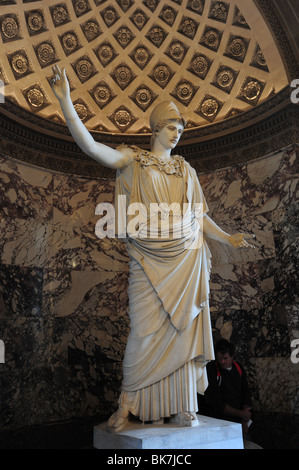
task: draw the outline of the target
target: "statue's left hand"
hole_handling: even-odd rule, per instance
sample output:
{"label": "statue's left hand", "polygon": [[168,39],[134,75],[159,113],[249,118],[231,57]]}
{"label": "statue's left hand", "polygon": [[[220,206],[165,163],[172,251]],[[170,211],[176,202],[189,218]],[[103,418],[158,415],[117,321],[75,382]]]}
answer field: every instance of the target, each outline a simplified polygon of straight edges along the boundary
{"label": "statue's left hand", "polygon": [[250,244],[246,239],[254,239],[255,237],[255,235],[251,234],[237,233],[230,236],[228,239],[229,244],[231,245],[235,248],[255,248],[255,244],[254,246],[251,242]]}

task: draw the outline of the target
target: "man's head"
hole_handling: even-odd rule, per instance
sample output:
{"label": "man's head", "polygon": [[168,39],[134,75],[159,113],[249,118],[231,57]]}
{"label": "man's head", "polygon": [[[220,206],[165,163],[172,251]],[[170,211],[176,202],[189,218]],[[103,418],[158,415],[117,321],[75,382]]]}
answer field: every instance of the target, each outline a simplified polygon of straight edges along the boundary
{"label": "man's head", "polygon": [[216,343],[215,348],[215,353],[216,359],[221,369],[228,369],[232,367],[232,363],[234,359],[235,351],[235,346],[227,340],[223,339],[221,339]]}

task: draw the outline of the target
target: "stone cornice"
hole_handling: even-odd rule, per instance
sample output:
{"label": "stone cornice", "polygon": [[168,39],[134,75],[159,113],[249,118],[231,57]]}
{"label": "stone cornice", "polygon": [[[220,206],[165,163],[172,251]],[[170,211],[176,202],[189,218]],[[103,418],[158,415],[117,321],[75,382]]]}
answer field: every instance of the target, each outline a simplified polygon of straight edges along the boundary
{"label": "stone cornice", "polygon": [[293,49],[289,41],[283,24],[279,18],[274,3],[276,2],[269,2],[269,0],[254,0],[257,5],[264,18],[273,32],[277,44],[280,49],[283,58],[289,75],[290,81],[294,79],[299,77],[299,64]]}

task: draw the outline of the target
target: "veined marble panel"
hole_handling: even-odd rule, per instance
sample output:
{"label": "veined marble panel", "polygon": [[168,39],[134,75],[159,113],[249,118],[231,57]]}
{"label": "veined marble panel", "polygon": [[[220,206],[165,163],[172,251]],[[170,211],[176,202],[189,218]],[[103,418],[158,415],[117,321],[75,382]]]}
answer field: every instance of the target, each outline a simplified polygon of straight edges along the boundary
{"label": "veined marble panel", "polygon": [[53,271],[45,271],[44,278],[43,301],[43,309],[54,316],[59,317],[77,316],[87,318],[94,316],[100,317],[106,315],[117,316],[121,295],[127,287],[127,275],[124,273],[107,272],[103,271],[59,270]]}
{"label": "veined marble panel", "polygon": [[14,372],[15,370],[18,374],[31,368],[44,366],[48,363],[51,356],[52,350],[50,334],[50,324],[49,319],[40,317],[36,318],[25,316],[8,315],[1,319],[1,337],[6,345],[5,354],[5,364],[1,366],[1,373],[9,371]]}
{"label": "veined marble panel", "polygon": [[219,265],[212,268],[210,285],[211,293],[211,300],[210,302],[212,311],[222,312],[228,309],[234,309],[251,310],[255,308],[261,308],[263,305],[260,290],[260,279],[258,267],[255,263],[249,263],[245,264],[234,264]]}
{"label": "veined marble panel", "polygon": [[106,237],[102,239],[98,238],[95,233],[95,225],[91,223],[82,227],[80,259],[80,265],[82,269],[113,271],[128,272],[129,257],[128,257],[123,239],[111,238]]}
{"label": "veined marble panel", "polygon": [[95,224],[100,217],[95,215],[95,210],[98,204],[104,202],[113,203],[114,199],[114,194],[115,182],[100,180],[93,180],[89,178],[77,177],[69,175],[63,175],[55,174],[54,183],[53,204],[54,208],[53,213],[53,222],[66,226],[72,226],[83,227],[90,224]]}
{"label": "veined marble panel", "polygon": [[259,392],[259,403],[254,405],[264,411],[276,411],[288,413],[299,413],[299,391],[298,387],[299,381],[299,369],[298,364],[293,364],[289,358],[254,358],[250,360],[253,362],[255,367]]}
{"label": "veined marble panel", "polygon": [[2,263],[25,266],[47,267],[47,269],[61,269],[65,268],[114,271],[128,271],[128,257],[125,250],[124,244],[121,240],[105,238],[101,240],[95,236],[93,223],[81,229],[77,226],[56,224],[43,222],[38,222],[33,219],[3,219],[0,223],[0,229],[2,237],[0,241],[0,259]]}
{"label": "veined marble panel", "polygon": [[44,267],[50,268],[77,267],[80,263],[80,254],[81,238],[80,229],[73,227],[61,226],[57,227],[51,223],[44,223],[36,221],[33,219],[22,219],[5,219],[0,222],[0,229],[2,236],[0,242],[1,256],[1,262],[14,265]]}
{"label": "veined marble panel", "polygon": [[290,340],[291,341],[295,339],[299,339],[299,320],[298,322],[299,316],[299,308],[298,304],[294,305],[288,306],[286,308],[286,315],[287,321]]}
{"label": "veined marble panel", "polygon": [[297,258],[297,254],[299,238],[299,231],[298,210],[299,206],[298,203],[288,204],[282,209],[279,209],[273,212],[272,219],[277,258],[282,259],[293,260]]}
{"label": "veined marble panel", "polygon": [[0,264],[0,317],[10,318],[23,317],[38,317],[42,315],[42,302],[43,280],[43,273],[42,269],[23,267],[25,266],[15,266]]}
{"label": "veined marble panel", "polygon": [[272,155],[266,156],[248,163],[248,164],[225,169],[200,176],[200,181],[210,209],[210,216],[220,222],[222,217],[230,217],[231,220],[240,218],[244,219],[249,216],[263,214],[279,209],[286,208],[287,205],[295,202],[297,198],[296,190],[298,186],[297,164],[296,159],[298,151],[294,146]]}
{"label": "veined marble panel", "polygon": [[208,204],[209,210],[208,215],[212,218],[218,217],[220,220],[224,215],[233,219],[239,218],[245,215],[247,207],[244,207],[243,198],[243,180],[246,179],[246,166],[234,167],[236,168],[225,169],[214,172],[199,175],[199,179]]}
{"label": "veined marble panel", "polygon": [[2,215],[8,216],[10,218],[24,218],[22,219],[32,218],[36,221],[47,221],[53,218],[53,174],[49,171],[40,169],[33,166],[18,162],[12,159],[4,159],[3,156],[0,160],[1,169],[0,174],[0,186],[1,208]]}
{"label": "veined marble panel", "polygon": [[78,228],[81,234],[81,242],[79,260],[74,260],[73,266],[79,269],[115,271],[124,271],[128,270],[128,257],[122,240],[118,240],[115,238],[108,238],[100,239],[95,235],[96,224],[101,216],[95,214],[96,208],[100,203],[114,203],[114,191],[115,183],[110,181],[98,181],[87,178],[78,178],[68,175],[56,175],[53,201],[54,205],[53,219],[55,228],[65,230],[65,227]]}

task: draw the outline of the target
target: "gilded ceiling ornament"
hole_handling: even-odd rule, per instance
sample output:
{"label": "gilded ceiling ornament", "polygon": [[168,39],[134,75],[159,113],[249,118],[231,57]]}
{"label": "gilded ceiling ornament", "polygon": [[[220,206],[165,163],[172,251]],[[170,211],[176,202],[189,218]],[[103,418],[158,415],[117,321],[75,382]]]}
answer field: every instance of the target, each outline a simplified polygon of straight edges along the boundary
{"label": "gilded ceiling ornament", "polygon": [[112,77],[121,89],[124,90],[136,77],[133,73],[131,69],[124,63],[122,63],[114,69],[111,74]]}
{"label": "gilded ceiling ornament", "polygon": [[255,100],[260,95],[261,91],[261,85],[256,81],[251,80],[244,88],[244,95],[246,98],[246,99],[250,101]]}
{"label": "gilded ceiling ornament", "polygon": [[136,101],[142,109],[143,108],[147,108],[149,104],[151,101],[151,94],[149,89],[147,88],[142,87],[141,89],[140,87],[136,94]]}
{"label": "gilded ceiling ornament", "polygon": [[[0,9],[0,37],[2,41],[1,66],[7,72],[5,84],[7,95],[28,109],[39,113],[46,105],[35,106],[24,101],[23,90],[30,84],[45,83],[44,96],[49,90],[51,64],[60,61],[60,68],[66,67],[73,94],[81,97],[88,110],[95,117],[89,120],[90,128],[106,129],[108,133],[117,131],[107,118],[119,105],[129,103],[140,121],[129,126],[135,134],[145,132],[144,113],[151,108],[152,101],[160,95],[171,97],[177,102],[188,107],[189,120],[195,128],[215,119],[225,119],[230,109],[239,109],[243,113],[260,101],[267,81],[267,100],[271,89],[276,93],[281,90],[270,68],[276,69],[273,57],[280,57],[273,40],[273,53],[265,57],[262,52],[270,50],[265,38],[260,37],[254,19],[259,12],[254,9],[244,17],[237,5],[243,3],[226,0],[171,0],[164,2],[157,0],[91,0],[21,1],[4,0]],[[40,115],[47,117],[55,113],[55,101]],[[202,98],[195,103],[197,87],[202,79],[205,83],[201,85]],[[221,101],[226,94],[230,94],[230,103],[221,109]],[[198,111],[204,96],[206,102],[203,106],[204,113]],[[211,112],[213,102],[218,109],[215,115]],[[99,113],[99,108],[105,109],[105,113]],[[113,130],[106,128],[108,122]],[[281,82],[285,85],[285,75]],[[238,76],[242,79],[239,85]]]}
{"label": "gilded ceiling ornament", "polygon": [[173,40],[170,44],[165,52],[166,55],[176,62],[176,63],[181,64],[189,48],[189,46],[187,46],[183,43],[182,42],[177,40]]}
{"label": "gilded ceiling ornament", "polygon": [[259,50],[258,49],[256,53],[256,57],[257,63],[261,66],[266,66],[266,61],[263,53],[260,49]]}
{"label": "gilded ceiling ornament", "polygon": [[103,103],[108,101],[110,98],[111,94],[109,88],[106,86],[101,86],[101,85],[97,87],[95,91],[95,95],[97,98],[98,102],[99,102]]}
{"label": "gilded ceiling ornament", "polygon": [[176,18],[178,12],[174,9],[172,7],[166,6],[164,6],[159,16],[159,18],[170,26],[172,26]]}
{"label": "gilded ceiling ornament", "polygon": [[118,110],[115,114],[115,120],[120,127],[128,127],[126,126],[130,123],[131,119],[130,113],[126,110],[124,109],[120,109],[122,110]]}
{"label": "gilded ceiling ornament", "polygon": [[79,117],[82,121],[86,119],[88,115],[88,111],[85,105],[81,103],[77,103],[73,105]]}
{"label": "gilded ceiling ornament", "polygon": [[70,20],[67,8],[65,4],[61,4],[54,6],[50,7],[50,11],[52,16],[53,22],[56,27],[64,24],[70,21]]}
{"label": "gilded ceiling ornament", "polygon": [[223,104],[222,102],[213,96],[207,94],[204,98],[199,107],[195,112],[195,113],[200,115],[206,119],[211,122],[213,122],[220,110]]}
{"label": "gilded ceiling ornament", "polygon": [[30,107],[33,112],[37,112],[39,111],[49,104],[42,89],[41,88],[37,83],[26,90],[23,90],[23,94],[27,101]]}
{"label": "gilded ceiling ornament", "polygon": [[146,7],[150,9],[151,12],[154,12],[157,7],[159,3],[159,0],[143,0],[143,2],[142,2]]}
{"label": "gilded ceiling ornament", "polygon": [[135,103],[138,107],[144,111],[146,111],[148,108],[153,102],[157,97],[157,96],[147,85],[143,84],[141,84],[130,96],[130,97]]}
{"label": "gilded ceiling ornament", "polygon": [[218,21],[225,22],[226,22],[228,14],[229,6],[231,6],[227,3],[215,1],[213,1],[209,12],[209,18],[212,18]]}
{"label": "gilded ceiling ornament", "polygon": [[218,109],[218,105],[217,101],[212,99],[208,99],[202,104],[201,108],[202,112],[205,116],[210,117],[214,115],[217,111]]}
{"label": "gilded ceiling ornament", "polygon": [[239,109],[235,108],[231,108],[229,112],[225,115],[225,119],[239,115],[242,111]]}
{"label": "gilded ceiling ornament", "polygon": [[182,103],[183,105],[188,106],[190,103],[199,87],[194,85],[190,82],[187,80],[182,79],[176,86],[174,90],[170,95],[174,97]]}
{"label": "gilded ceiling ornament", "polygon": [[138,9],[137,9],[130,18],[131,22],[141,31],[147,22],[148,22],[149,18],[142,10]]}
{"label": "gilded ceiling ornament", "polygon": [[247,52],[249,41],[248,39],[243,37],[237,36],[231,34],[226,49],[224,56],[225,55],[231,58],[240,62],[243,62],[245,58]]}
{"label": "gilded ceiling ornament", "polygon": [[191,18],[183,16],[183,17],[179,26],[178,31],[182,34],[191,39],[193,39],[197,31],[199,25],[196,21]]}
{"label": "gilded ceiling ornament", "polygon": [[2,21],[1,26],[1,30],[2,36],[4,41],[9,41],[17,39],[20,39],[20,33],[17,19],[18,18],[14,15],[6,17]]}
{"label": "gilded ceiling ornament", "polygon": [[31,105],[32,106],[37,108],[41,106],[42,105],[44,101],[44,97],[42,93],[39,89],[34,88],[30,90],[29,90],[27,94],[27,98]]}
{"label": "gilded ceiling ornament", "polygon": [[230,93],[237,77],[239,73],[235,71],[229,67],[224,66],[220,66],[212,83],[214,85],[221,89],[227,93]]}
{"label": "gilded ceiling ornament", "polygon": [[25,52],[23,51],[18,51],[15,53],[10,55],[9,58],[10,63],[14,73],[15,78],[17,79],[21,78],[26,74],[31,71],[28,59]]}
{"label": "gilded ceiling ornament", "polygon": [[256,45],[252,60],[250,64],[250,65],[265,71],[269,72],[269,71],[266,60],[262,51],[260,48],[259,44],[256,44]]}
{"label": "gilded ceiling ornament", "polygon": [[101,28],[100,27],[96,19],[92,19],[87,21],[83,24],[81,24],[81,28],[85,36],[88,41],[89,42],[93,40],[102,34]]}
{"label": "gilded ceiling ornament", "polygon": [[108,116],[108,117],[113,124],[122,132],[124,132],[135,123],[137,119],[135,117],[126,107],[122,105],[114,111],[112,115]]}
{"label": "gilded ceiling ornament", "polygon": [[209,26],[206,26],[200,42],[202,45],[214,51],[215,52],[218,50],[222,36],[223,32]]}
{"label": "gilded ceiling ornament", "polygon": [[57,59],[54,47],[53,47],[52,43],[48,42],[43,42],[45,43],[41,43],[35,47],[35,51],[40,64],[42,68],[46,67],[52,64],[57,61]]}
{"label": "gilded ceiling ornament", "polygon": [[188,68],[189,71],[200,78],[203,79],[205,78],[208,72],[213,61],[203,54],[195,53]]}
{"label": "gilded ceiling ornament", "polygon": [[155,24],[152,27],[148,32],[146,36],[146,38],[150,40],[156,47],[160,47],[163,42],[168,34],[164,29],[159,26]]}
{"label": "gilded ceiling ornament", "polygon": [[89,92],[99,107],[102,109],[115,98],[116,94],[114,93],[113,92],[107,83],[103,81],[101,81],[90,91]]}
{"label": "gilded ceiling ornament", "polygon": [[125,12],[131,7],[134,2],[133,0],[116,0],[118,4],[122,9]]}
{"label": "gilded ceiling ornament", "polygon": [[226,70],[221,71],[218,76],[217,79],[218,84],[223,87],[229,87],[233,81],[233,75],[229,69],[224,69]]}
{"label": "gilded ceiling ornament", "polygon": [[114,34],[114,36],[117,41],[121,46],[122,48],[126,48],[131,42],[135,37],[129,28],[125,26],[123,26],[117,30]]}
{"label": "gilded ceiling ornament", "polygon": [[244,17],[240,11],[237,6],[235,6],[234,15],[232,24],[234,25],[248,29],[250,29],[250,28]]}
{"label": "gilded ceiling ornament", "polygon": [[131,57],[131,58],[142,71],[154,55],[147,47],[140,43],[135,48],[129,56]]}
{"label": "gilded ceiling ornament", "polygon": [[114,8],[109,6],[110,7],[108,7],[102,11],[100,13],[105,23],[108,28],[110,27],[117,22],[119,18],[120,18],[118,13],[117,12]]}
{"label": "gilded ceiling ornament", "polygon": [[69,55],[74,52],[79,48],[79,44],[78,39],[75,33],[73,32],[67,32],[60,38],[64,51],[66,55]]}
{"label": "gilded ceiling ornament", "polygon": [[174,73],[167,64],[162,63],[158,63],[154,68],[149,76],[162,88],[165,88],[168,83],[174,74]]}
{"label": "gilded ceiling ornament", "polygon": [[103,42],[105,43],[100,44],[94,51],[99,60],[104,67],[105,67],[118,55],[112,45],[108,42]]}
{"label": "gilded ceiling ornament", "polygon": [[75,63],[75,70],[79,78],[82,83],[86,81],[91,78],[94,74],[95,70],[92,64],[89,59],[90,58],[84,57],[80,59]]}
{"label": "gilded ceiling ornament", "polygon": [[261,96],[265,86],[265,83],[259,80],[252,77],[247,77],[243,85],[240,93],[238,96],[239,99],[254,106],[257,104]]}
{"label": "gilded ceiling ornament", "polygon": [[90,6],[88,0],[72,0],[73,6],[77,17],[81,16],[90,11]]}
{"label": "gilded ceiling ornament", "polygon": [[188,0],[187,9],[188,9],[196,13],[201,15],[203,11],[205,1],[203,0]]}
{"label": "gilded ceiling ornament", "polygon": [[245,50],[245,45],[244,41],[240,38],[234,38],[229,47],[229,49],[233,56],[238,57],[242,56],[244,54]]}
{"label": "gilded ceiling ornament", "polygon": [[45,29],[45,24],[43,15],[41,11],[37,10],[34,10],[27,13],[27,15],[25,11],[26,21],[27,19],[27,25],[29,32],[30,35],[37,34],[44,31]]}

